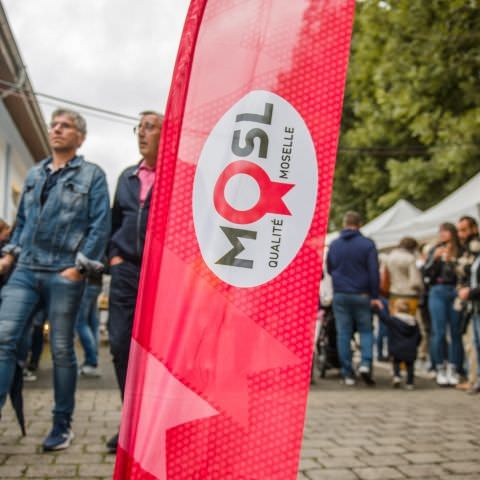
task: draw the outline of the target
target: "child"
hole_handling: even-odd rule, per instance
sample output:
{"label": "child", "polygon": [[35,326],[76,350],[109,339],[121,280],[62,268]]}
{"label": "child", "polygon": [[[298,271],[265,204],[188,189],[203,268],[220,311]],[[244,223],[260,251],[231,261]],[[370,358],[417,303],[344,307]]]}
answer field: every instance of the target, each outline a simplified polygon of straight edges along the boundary
{"label": "child", "polygon": [[404,362],[407,368],[407,377],[406,388],[410,390],[414,389],[414,366],[417,354],[417,349],[421,341],[421,333],[414,316],[411,314],[409,302],[397,298],[390,306],[391,310],[391,316],[384,310],[380,318],[388,326],[388,349],[389,353],[393,359],[393,385],[396,389],[401,385],[400,364]]}

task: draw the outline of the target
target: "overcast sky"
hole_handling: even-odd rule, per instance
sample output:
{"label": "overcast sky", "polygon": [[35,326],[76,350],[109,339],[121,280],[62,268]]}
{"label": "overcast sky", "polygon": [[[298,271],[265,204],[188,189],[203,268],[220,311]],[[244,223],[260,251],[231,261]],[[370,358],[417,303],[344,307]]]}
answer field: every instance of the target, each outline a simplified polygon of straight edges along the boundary
{"label": "overcast sky", "polygon": [[[146,109],[164,110],[181,33],[189,2],[184,0],[4,0],[3,4],[33,86],[36,91],[134,116]],[[80,151],[89,160],[99,164],[106,170],[112,192],[118,176],[125,167],[138,161],[139,157],[132,129],[134,122],[121,123],[98,118],[87,111],[83,111],[88,124],[88,136]],[[46,120],[56,106],[39,98]]]}

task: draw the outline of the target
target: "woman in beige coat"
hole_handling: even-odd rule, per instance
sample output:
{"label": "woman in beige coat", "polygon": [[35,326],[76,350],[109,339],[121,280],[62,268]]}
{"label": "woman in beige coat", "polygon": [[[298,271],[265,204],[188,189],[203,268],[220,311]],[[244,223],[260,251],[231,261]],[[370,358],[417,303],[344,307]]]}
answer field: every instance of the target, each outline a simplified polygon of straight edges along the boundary
{"label": "woman in beige coat", "polygon": [[418,268],[417,269],[415,252],[418,247],[417,241],[409,237],[404,237],[400,242],[399,246],[390,252],[386,260],[386,269],[388,273],[389,281],[389,309],[392,313],[396,301],[400,299],[408,303],[409,307],[409,314],[415,316],[418,306],[419,300],[419,296],[423,287],[422,277]]}

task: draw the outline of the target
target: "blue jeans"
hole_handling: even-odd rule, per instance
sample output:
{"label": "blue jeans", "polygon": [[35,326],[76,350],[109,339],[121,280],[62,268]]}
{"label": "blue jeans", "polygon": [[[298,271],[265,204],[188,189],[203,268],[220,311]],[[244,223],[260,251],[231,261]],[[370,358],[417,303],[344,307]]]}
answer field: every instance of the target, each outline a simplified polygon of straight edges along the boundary
{"label": "blue jeans", "polygon": [[450,343],[448,347],[448,362],[456,367],[457,371],[461,371],[462,367],[463,349],[460,315],[453,307],[454,300],[457,294],[455,288],[449,285],[435,285],[430,289],[428,303],[431,320],[431,334],[432,350],[437,367],[442,367],[445,361],[445,347],[447,328],[449,326],[450,336]]}
{"label": "blue jeans", "polygon": [[98,351],[99,329],[99,324],[97,300],[101,290],[101,285],[87,283],[85,287],[76,321],[76,329],[85,354],[85,359],[84,364],[96,367],[98,364]]}
{"label": "blue jeans", "polygon": [[[17,362],[23,367],[33,365],[37,368],[43,348],[43,332],[44,324],[46,321],[46,313],[44,307],[40,306],[36,310],[33,315],[31,320],[26,325],[25,330],[20,339],[19,345],[17,347]],[[30,360],[28,359],[30,353]]]}
{"label": "blue jeans", "polygon": [[24,267],[16,267],[7,284],[2,290],[2,303],[0,309],[0,408],[4,406],[14,375],[18,352],[18,346],[22,335],[26,330],[40,301],[45,304],[50,326],[50,333],[53,367],[55,405],[53,410],[54,420],[70,422],[73,413],[77,374],[77,368],[74,347],[74,331],[75,319],[84,287],[84,281],[73,282],[63,277],[58,272],[34,271]]}
{"label": "blue jeans", "polygon": [[385,324],[379,320],[377,336],[375,340],[376,341],[377,351],[377,357],[378,359],[387,358],[388,356],[389,355],[384,355],[384,347],[385,341],[387,338],[387,328]]}
{"label": "blue jeans", "polygon": [[369,296],[361,294],[335,293],[333,301],[333,308],[337,333],[337,346],[341,364],[341,372],[344,377],[353,375],[352,361],[351,340],[355,329],[360,334],[361,352],[361,366],[368,366],[371,370],[373,353],[373,327],[371,307]]}
{"label": "blue jeans", "polygon": [[476,353],[477,363],[477,377],[480,381],[480,311],[479,313],[475,313],[472,318],[473,331],[474,335],[474,345]]}
{"label": "blue jeans", "polygon": [[44,343],[44,325],[47,320],[45,308],[41,306],[40,310],[35,313],[32,322],[33,323],[32,328],[30,347],[30,357],[28,365],[30,367],[38,367],[41,355],[43,351]]}

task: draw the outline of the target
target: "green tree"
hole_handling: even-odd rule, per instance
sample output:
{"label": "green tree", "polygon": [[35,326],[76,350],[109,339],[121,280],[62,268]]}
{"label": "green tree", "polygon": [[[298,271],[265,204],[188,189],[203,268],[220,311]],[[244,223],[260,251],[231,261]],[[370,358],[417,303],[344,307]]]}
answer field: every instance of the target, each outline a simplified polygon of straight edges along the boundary
{"label": "green tree", "polygon": [[420,208],[427,208],[458,187],[479,170],[480,134],[480,2],[476,0],[365,0],[358,1],[347,84],[332,207],[332,226],[338,228],[341,215],[348,209],[357,209],[368,219],[373,218],[401,198],[407,198]]}

